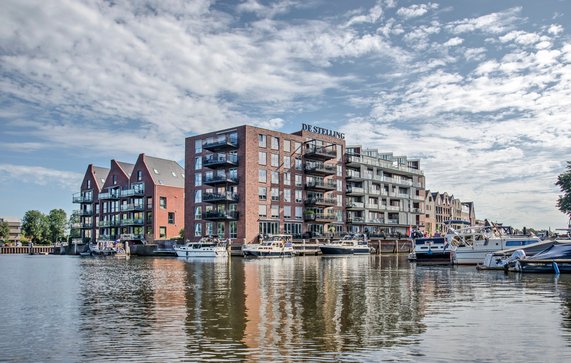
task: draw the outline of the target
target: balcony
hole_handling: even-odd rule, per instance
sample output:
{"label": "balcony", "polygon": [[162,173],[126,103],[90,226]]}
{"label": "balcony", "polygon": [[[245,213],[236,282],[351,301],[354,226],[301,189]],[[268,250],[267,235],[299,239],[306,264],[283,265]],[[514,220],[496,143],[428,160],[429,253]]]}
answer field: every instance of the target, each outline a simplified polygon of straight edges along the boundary
{"label": "balcony", "polygon": [[305,183],[305,188],[311,190],[318,190],[331,191],[336,190],[336,183],[335,183],[331,181],[326,182],[322,181],[309,181]]}
{"label": "balcony", "polygon": [[121,226],[140,226],[144,224],[144,219],[142,218],[135,219],[131,218],[129,219],[124,219],[120,221]]}
{"label": "balcony", "polygon": [[135,211],[143,211],[144,209],[144,205],[140,204],[128,204],[126,205],[121,205],[120,209],[122,212]]}
{"label": "balcony", "polygon": [[361,165],[362,163],[361,157],[359,155],[353,154],[346,154],[346,157],[345,162],[347,166],[351,166],[356,167]]}
{"label": "balcony", "polygon": [[233,137],[228,135],[224,135],[215,139],[209,140],[208,139],[203,142],[202,147],[203,149],[208,150],[213,152],[224,151],[230,150],[238,148],[238,141],[237,137]]}
{"label": "balcony", "polygon": [[227,193],[204,193],[202,201],[208,203],[213,203],[213,204],[217,203],[234,202],[238,202],[239,198],[237,193],[225,192]]}
{"label": "balcony", "polygon": [[386,210],[389,211],[397,211],[397,212],[401,210],[400,206],[394,206],[390,205],[386,207]]}
{"label": "balcony", "polygon": [[304,157],[308,159],[321,160],[325,161],[326,160],[330,160],[336,158],[337,155],[336,150],[330,147],[324,147],[310,146],[305,150]]}
{"label": "balcony", "polygon": [[361,180],[363,179],[360,172],[353,171],[349,170],[347,170],[346,177],[347,180]]}
{"label": "balcony", "polygon": [[387,222],[387,224],[399,224],[399,220],[397,219],[388,219]]}
{"label": "balcony", "polygon": [[356,187],[348,186],[347,189],[346,194],[349,195],[364,195],[364,189],[361,187]]}
{"label": "balcony", "polygon": [[120,195],[120,191],[118,190],[116,190],[112,192],[100,193],[99,195],[99,199],[102,200],[109,200],[118,199]]}
{"label": "balcony", "polygon": [[237,220],[239,215],[240,214],[236,211],[206,211],[208,212],[202,214],[202,219],[206,220],[217,221],[230,221]]}
{"label": "balcony", "polygon": [[346,205],[346,209],[351,210],[351,209],[353,210],[358,209],[356,210],[363,209],[364,209],[364,203],[362,202],[348,202]]}
{"label": "balcony", "polygon": [[93,210],[89,209],[90,210],[79,210],[79,215],[82,216],[92,216],[93,214]]}
{"label": "balcony", "polygon": [[238,177],[233,175],[213,175],[215,176],[208,177],[203,180],[203,183],[207,185],[212,185],[210,186],[225,184],[237,184],[238,182]]}
{"label": "balcony", "polygon": [[385,224],[384,221],[384,219],[376,218],[371,218],[373,219],[369,219],[365,222],[368,224],[379,225]]}
{"label": "balcony", "polygon": [[348,216],[347,221],[348,224],[364,224],[365,222],[364,218],[362,217],[354,217]]}
{"label": "balcony", "polygon": [[317,175],[335,175],[337,170],[336,166],[334,165],[329,165],[322,163],[306,163],[304,168],[306,173],[308,174]]}
{"label": "balcony", "polygon": [[92,195],[73,195],[72,203],[91,203],[93,202],[93,198]]}
{"label": "balcony", "polygon": [[120,196],[123,197],[140,196],[144,196],[144,187],[145,186],[141,185],[135,188],[126,189],[121,191]]}
{"label": "balcony", "polygon": [[99,226],[100,228],[107,227],[115,227],[120,225],[120,221],[118,220],[101,220],[103,221],[99,221]]}
{"label": "balcony", "polygon": [[93,222],[83,222],[82,224],[81,222],[80,228],[83,229],[89,229],[93,228]]}
{"label": "balcony", "polygon": [[226,167],[233,167],[238,165],[238,159],[237,155],[231,154],[214,154],[203,157],[203,167],[207,167],[211,169],[221,168]]}
{"label": "balcony", "polygon": [[321,206],[328,207],[335,206],[337,202],[338,201],[334,198],[314,197],[310,197],[303,202],[307,206]]}
{"label": "balcony", "polygon": [[418,214],[422,214],[425,213],[421,210],[423,209],[418,208],[412,208],[411,211],[411,213]]}
{"label": "balcony", "polygon": [[337,219],[336,215],[330,214],[317,213],[313,213],[305,212],[304,215],[304,221],[314,222],[319,223],[328,223],[337,221]]}

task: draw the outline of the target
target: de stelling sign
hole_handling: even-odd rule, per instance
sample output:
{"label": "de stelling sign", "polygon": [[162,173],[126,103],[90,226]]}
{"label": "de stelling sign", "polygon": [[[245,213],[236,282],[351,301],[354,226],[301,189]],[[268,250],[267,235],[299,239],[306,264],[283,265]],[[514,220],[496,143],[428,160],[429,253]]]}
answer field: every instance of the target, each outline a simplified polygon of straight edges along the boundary
{"label": "de stelling sign", "polygon": [[341,139],[345,139],[345,134],[340,132],[335,131],[307,124],[302,124],[302,131],[307,131],[315,133],[329,136],[334,137]]}

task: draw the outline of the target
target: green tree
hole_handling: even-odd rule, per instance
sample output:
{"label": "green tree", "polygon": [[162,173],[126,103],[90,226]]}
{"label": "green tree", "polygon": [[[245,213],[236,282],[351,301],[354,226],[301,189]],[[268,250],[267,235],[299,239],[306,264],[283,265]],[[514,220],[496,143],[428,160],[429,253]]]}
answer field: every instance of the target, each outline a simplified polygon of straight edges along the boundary
{"label": "green tree", "polygon": [[62,209],[52,209],[47,216],[47,230],[48,240],[53,243],[57,242],[65,237],[65,230],[67,222],[67,217],[66,212]]}
{"label": "green tree", "polygon": [[21,228],[24,235],[30,239],[34,243],[41,243],[43,238],[47,235],[48,231],[46,216],[42,212],[35,210],[31,210],[26,212],[22,220],[22,224]]}
{"label": "green tree", "polygon": [[0,223],[0,241],[7,241],[9,238],[10,234],[10,230],[8,222],[4,221],[3,221],[1,222]]}
{"label": "green tree", "polygon": [[567,161],[567,170],[558,176],[557,181],[555,184],[560,187],[563,194],[558,197],[557,206],[559,210],[569,216],[571,222],[571,161]]}
{"label": "green tree", "polygon": [[182,228],[179,232],[179,238],[183,240],[184,240],[184,228]]}
{"label": "green tree", "polygon": [[81,231],[79,227],[80,219],[79,211],[78,210],[74,210],[70,216],[69,219],[68,224],[67,226],[70,232],[69,235],[70,238],[80,238],[81,236]]}

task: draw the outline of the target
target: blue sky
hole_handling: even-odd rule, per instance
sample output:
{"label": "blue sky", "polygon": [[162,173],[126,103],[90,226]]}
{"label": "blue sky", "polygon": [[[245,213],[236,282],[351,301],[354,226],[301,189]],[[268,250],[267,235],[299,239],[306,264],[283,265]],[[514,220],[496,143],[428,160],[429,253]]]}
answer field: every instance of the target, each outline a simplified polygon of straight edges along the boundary
{"label": "blue sky", "polygon": [[559,228],[567,225],[567,218],[554,207],[560,190],[553,184],[571,157],[571,1],[361,1],[292,0],[276,1],[149,1],[55,1],[5,0],[0,3],[0,216],[22,216],[26,210],[74,209],[71,200],[89,163],[108,167],[110,158],[133,163],[139,153],[174,159],[184,165],[184,138],[194,134],[246,123],[293,133],[306,123],[346,132],[347,143],[375,147],[381,150],[421,158],[429,190],[452,193],[463,201],[475,201],[477,216],[514,225]]}

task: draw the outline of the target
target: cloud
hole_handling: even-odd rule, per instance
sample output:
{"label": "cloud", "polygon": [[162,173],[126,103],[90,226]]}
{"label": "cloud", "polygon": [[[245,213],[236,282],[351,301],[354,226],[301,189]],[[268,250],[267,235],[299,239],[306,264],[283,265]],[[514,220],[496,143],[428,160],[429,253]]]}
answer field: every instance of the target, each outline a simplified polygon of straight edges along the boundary
{"label": "cloud", "polygon": [[458,37],[453,37],[455,38],[451,38],[443,44],[444,46],[451,47],[459,45],[463,43],[463,39]]}
{"label": "cloud", "polygon": [[475,18],[467,18],[449,23],[446,28],[452,33],[459,34],[468,32],[481,31],[487,33],[501,33],[512,28],[517,20],[522,8],[520,7],[516,7],[503,11],[489,14]]}
{"label": "cloud", "polygon": [[562,30],[564,30],[562,26],[558,24],[551,24],[548,29],[548,33],[554,35],[558,35],[564,31]]}
{"label": "cloud", "polygon": [[399,8],[396,13],[403,18],[408,19],[421,16],[426,14],[430,10],[435,10],[439,8],[438,4],[434,3],[429,3],[425,4],[415,4],[405,8]]}
{"label": "cloud", "polygon": [[7,164],[0,164],[0,179],[4,182],[10,180],[41,185],[45,185],[49,184],[54,185],[58,185],[64,188],[76,188],[81,182],[83,175],[78,173],[66,171],[56,170],[39,166],[30,166]]}
{"label": "cloud", "polygon": [[369,10],[367,14],[354,16],[347,22],[347,26],[350,26],[355,24],[366,23],[374,23],[381,19],[383,12],[381,5],[377,4]]}

